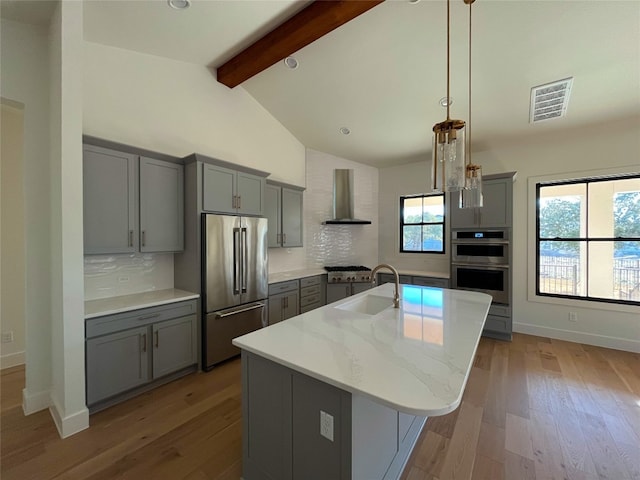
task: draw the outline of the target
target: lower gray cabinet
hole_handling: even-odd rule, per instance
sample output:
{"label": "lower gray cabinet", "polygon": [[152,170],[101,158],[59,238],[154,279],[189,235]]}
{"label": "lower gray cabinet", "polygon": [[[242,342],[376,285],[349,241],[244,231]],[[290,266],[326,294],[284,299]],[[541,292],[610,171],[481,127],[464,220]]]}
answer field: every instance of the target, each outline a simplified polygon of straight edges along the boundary
{"label": "lower gray cabinet", "polygon": [[85,323],[86,351],[86,401],[91,413],[102,409],[150,388],[197,369],[197,344],[196,301],[192,300],[88,319]]}
{"label": "lower gray cabinet", "polygon": [[292,281],[281,282],[269,285],[269,296],[268,300],[269,306],[269,326],[292,317],[298,315],[299,309],[299,284],[298,280],[290,280]]}
{"label": "lower gray cabinet", "polygon": [[[444,278],[421,276],[399,275],[399,280],[400,284],[404,284],[422,286],[427,286],[443,288],[449,288],[449,279]],[[395,279],[394,275],[386,273],[378,273],[378,284],[389,283],[394,283]]]}

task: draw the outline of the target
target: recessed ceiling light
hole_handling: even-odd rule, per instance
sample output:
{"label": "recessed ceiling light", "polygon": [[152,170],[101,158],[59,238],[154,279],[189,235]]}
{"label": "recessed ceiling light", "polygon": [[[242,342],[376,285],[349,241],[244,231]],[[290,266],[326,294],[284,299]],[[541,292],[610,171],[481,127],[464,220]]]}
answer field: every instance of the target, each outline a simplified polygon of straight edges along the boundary
{"label": "recessed ceiling light", "polygon": [[298,62],[294,57],[290,56],[284,59],[284,64],[290,69],[294,69],[298,68]]}
{"label": "recessed ceiling light", "polygon": [[344,135],[349,135],[351,132],[349,128],[347,127],[342,127],[338,130]]}
{"label": "recessed ceiling light", "polygon": [[454,101],[455,100],[451,97],[444,97],[439,100],[439,104],[443,107],[445,107],[453,105]]}
{"label": "recessed ceiling light", "polygon": [[168,5],[172,8],[178,10],[183,10],[189,8],[191,4],[191,0],[168,0]]}

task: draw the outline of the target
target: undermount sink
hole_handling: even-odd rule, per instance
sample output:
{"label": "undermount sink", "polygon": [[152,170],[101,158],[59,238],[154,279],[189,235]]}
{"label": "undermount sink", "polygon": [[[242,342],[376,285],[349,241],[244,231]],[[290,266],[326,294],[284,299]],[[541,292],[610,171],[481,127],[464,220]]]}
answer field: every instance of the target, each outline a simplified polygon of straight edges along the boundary
{"label": "undermount sink", "polygon": [[393,299],[388,297],[384,297],[376,295],[366,295],[342,304],[335,308],[370,315],[375,315],[388,308],[393,306]]}

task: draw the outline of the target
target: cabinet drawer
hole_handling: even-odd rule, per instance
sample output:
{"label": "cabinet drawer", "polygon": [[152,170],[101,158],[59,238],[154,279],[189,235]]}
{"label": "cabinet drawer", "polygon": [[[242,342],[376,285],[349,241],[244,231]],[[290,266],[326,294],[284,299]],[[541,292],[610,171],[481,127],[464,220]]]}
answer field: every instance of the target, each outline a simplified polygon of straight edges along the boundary
{"label": "cabinet drawer", "polygon": [[313,285],[320,285],[321,281],[321,276],[317,276],[307,277],[300,279],[300,288],[305,287]]}
{"label": "cabinet drawer", "polygon": [[157,322],[185,316],[191,315],[196,313],[196,300],[181,302],[146,308],[110,315],[88,319],[86,321],[86,338],[91,338],[131,328],[148,325]]}
{"label": "cabinet drawer", "polygon": [[313,285],[311,286],[305,287],[300,289],[301,297],[307,296],[310,295],[318,295],[320,292],[320,285]]}
{"label": "cabinet drawer", "polygon": [[299,285],[298,280],[290,280],[292,281],[281,282],[269,285],[269,295],[272,295],[290,291],[297,290]]}
{"label": "cabinet drawer", "polygon": [[511,333],[511,323],[509,318],[503,317],[496,317],[488,314],[486,321],[484,329],[491,331],[505,333]]}
{"label": "cabinet drawer", "polygon": [[442,288],[448,288],[448,280],[439,278],[432,277],[428,277],[414,276],[412,279],[412,284],[422,286],[430,286]]}
{"label": "cabinet drawer", "polygon": [[321,302],[315,302],[302,306],[301,305],[300,312],[302,314],[308,312],[317,308],[321,308],[322,304]]}
{"label": "cabinet drawer", "polygon": [[501,305],[493,303],[492,303],[489,309],[489,315],[504,317],[510,317],[511,315],[511,310],[509,306],[507,305]]}
{"label": "cabinet drawer", "polygon": [[[395,276],[391,274],[383,273],[378,273],[378,282],[380,285],[386,283],[395,283]],[[411,276],[407,275],[399,275],[399,283],[404,284],[411,284]]]}
{"label": "cabinet drawer", "polygon": [[320,303],[321,299],[320,298],[320,293],[316,293],[318,294],[301,297],[300,301],[300,305],[301,307],[314,303]]}

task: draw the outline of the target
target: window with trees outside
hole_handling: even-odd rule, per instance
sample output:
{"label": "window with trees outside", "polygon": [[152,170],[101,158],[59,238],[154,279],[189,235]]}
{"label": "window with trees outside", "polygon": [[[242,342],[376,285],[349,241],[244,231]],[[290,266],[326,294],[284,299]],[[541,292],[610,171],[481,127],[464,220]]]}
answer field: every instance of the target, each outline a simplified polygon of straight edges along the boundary
{"label": "window with trees outside", "polygon": [[406,196],[400,197],[400,235],[401,239],[400,252],[427,253],[444,253],[444,194],[434,195]]}
{"label": "window with trees outside", "polygon": [[536,222],[537,268],[536,294],[540,295],[637,305],[640,304],[640,173],[620,177],[595,178],[536,184],[537,216]]}

